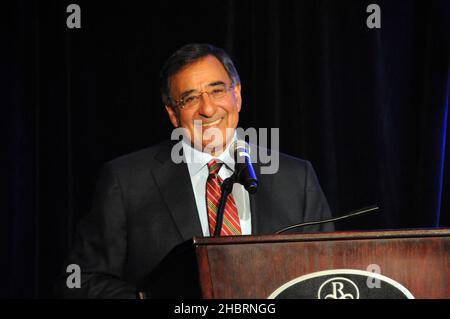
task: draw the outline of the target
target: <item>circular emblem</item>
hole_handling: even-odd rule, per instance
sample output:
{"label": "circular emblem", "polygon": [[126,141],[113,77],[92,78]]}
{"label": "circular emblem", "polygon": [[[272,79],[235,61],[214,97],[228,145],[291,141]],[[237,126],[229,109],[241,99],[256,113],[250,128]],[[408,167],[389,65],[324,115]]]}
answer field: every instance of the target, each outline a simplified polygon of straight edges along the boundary
{"label": "circular emblem", "polygon": [[356,284],[351,280],[347,278],[343,277],[334,277],[327,280],[319,287],[317,298],[320,299],[359,299],[359,290]]}

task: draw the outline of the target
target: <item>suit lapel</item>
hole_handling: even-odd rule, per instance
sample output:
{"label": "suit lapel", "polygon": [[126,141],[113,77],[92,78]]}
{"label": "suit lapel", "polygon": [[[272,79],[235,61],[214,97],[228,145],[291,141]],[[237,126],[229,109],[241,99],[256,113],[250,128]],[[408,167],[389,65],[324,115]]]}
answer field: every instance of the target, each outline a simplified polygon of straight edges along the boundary
{"label": "suit lapel", "polygon": [[270,221],[269,217],[271,212],[268,212],[269,207],[267,207],[267,199],[272,198],[273,194],[272,189],[272,175],[267,174],[263,175],[260,173],[262,165],[259,161],[260,160],[259,151],[260,150],[256,145],[251,144],[252,150],[252,154],[258,153],[257,162],[252,163],[259,182],[258,187],[258,191],[253,195],[249,195],[250,199],[251,218],[252,218],[251,225],[252,223],[252,235],[266,234],[271,232],[273,226]]}
{"label": "suit lapel", "polygon": [[155,180],[164,200],[183,239],[187,240],[195,236],[203,236],[194,196],[187,166],[185,163],[176,164],[171,160],[170,155],[171,149],[174,143],[168,143],[168,147],[162,148],[155,158],[161,163],[160,167],[152,172]]}

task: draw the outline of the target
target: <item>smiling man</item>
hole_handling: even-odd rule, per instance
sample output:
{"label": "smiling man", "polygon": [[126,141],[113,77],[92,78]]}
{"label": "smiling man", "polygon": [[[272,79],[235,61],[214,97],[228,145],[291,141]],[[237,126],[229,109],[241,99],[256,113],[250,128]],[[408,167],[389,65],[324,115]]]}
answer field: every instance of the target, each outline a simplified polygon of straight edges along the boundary
{"label": "smiling man", "polygon": [[[210,236],[214,230],[221,183],[234,172],[234,161],[229,150],[234,140],[238,139],[235,131],[239,121],[239,114],[242,109],[241,84],[238,74],[231,60],[223,50],[208,44],[189,44],[176,51],[166,62],[161,71],[161,87],[162,99],[171,122],[175,128],[182,128],[186,133],[181,148],[185,161],[177,164],[170,156],[176,142],[167,141],[111,161],[104,166],[99,178],[91,212],[80,222],[75,242],[66,265],[75,264],[80,266],[81,274],[81,288],[69,288],[66,284],[66,273],[58,285],[58,295],[66,297],[131,298],[138,296],[138,287],[159,264],[172,248],[194,236]],[[312,166],[309,162],[279,153],[279,170],[274,174],[259,174],[260,163],[254,163],[259,182],[257,194],[250,196],[242,185],[236,183],[226,203],[221,236],[232,236],[262,234],[271,234],[284,227],[301,222],[321,220],[331,217],[329,208]],[[324,224],[301,229],[303,231],[333,231],[333,225]],[[149,298],[153,294],[147,291]]]}

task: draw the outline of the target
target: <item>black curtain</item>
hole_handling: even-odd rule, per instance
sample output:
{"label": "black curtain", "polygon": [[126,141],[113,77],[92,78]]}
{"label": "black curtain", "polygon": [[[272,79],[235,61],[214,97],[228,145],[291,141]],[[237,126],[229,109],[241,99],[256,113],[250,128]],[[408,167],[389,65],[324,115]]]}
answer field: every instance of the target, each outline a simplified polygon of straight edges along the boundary
{"label": "black curtain", "polygon": [[[2,150],[2,227],[2,297],[48,297],[72,240],[76,223],[89,209],[92,192],[100,164],[115,157],[150,145],[170,137],[171,127],[159,97],[158,71],[165,60],[175,49],[189,42],[209,42],[226,49],[234,60],[242,80],[243,104],[240,123],[242,127],[280,128],[280,150],[313,163],[335,216],[373,203],[382,207],[379,213],[336,224],[341,230],[430,227],[450,226],[450,137],[448,105],[449,87],[449,1],[319,1],[258,1],[221,0],[121,2],[97,1],[17,0],[5,8],[7,25],[2,47]],[[81,6],[81,29],[68,29],[66,7],[74,2]],[[368,29],[366,8],[372,2],[381,7],[381,29]]]}

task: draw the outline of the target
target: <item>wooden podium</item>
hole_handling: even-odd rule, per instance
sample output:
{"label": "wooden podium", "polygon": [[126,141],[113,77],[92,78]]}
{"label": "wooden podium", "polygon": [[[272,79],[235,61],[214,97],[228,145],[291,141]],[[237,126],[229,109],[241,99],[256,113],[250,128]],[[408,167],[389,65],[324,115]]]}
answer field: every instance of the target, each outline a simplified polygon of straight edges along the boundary
{"label": "wooden podium", "polygon": [[145,289],[150,297],[165,298],[245,298],[257,299],[267,298],[284,285],[299,278],[309,278],[313,274],[326,271],[345,270],[367,271],[371,267],[375,267],[381,275],[396,282],[408,290],[413,298],[450,298],[450,229],[421,229],[412,230],[320,233],[258,236],[243,236],[216,238],[195,238],[177,247],[167,257],[145,283]]}

